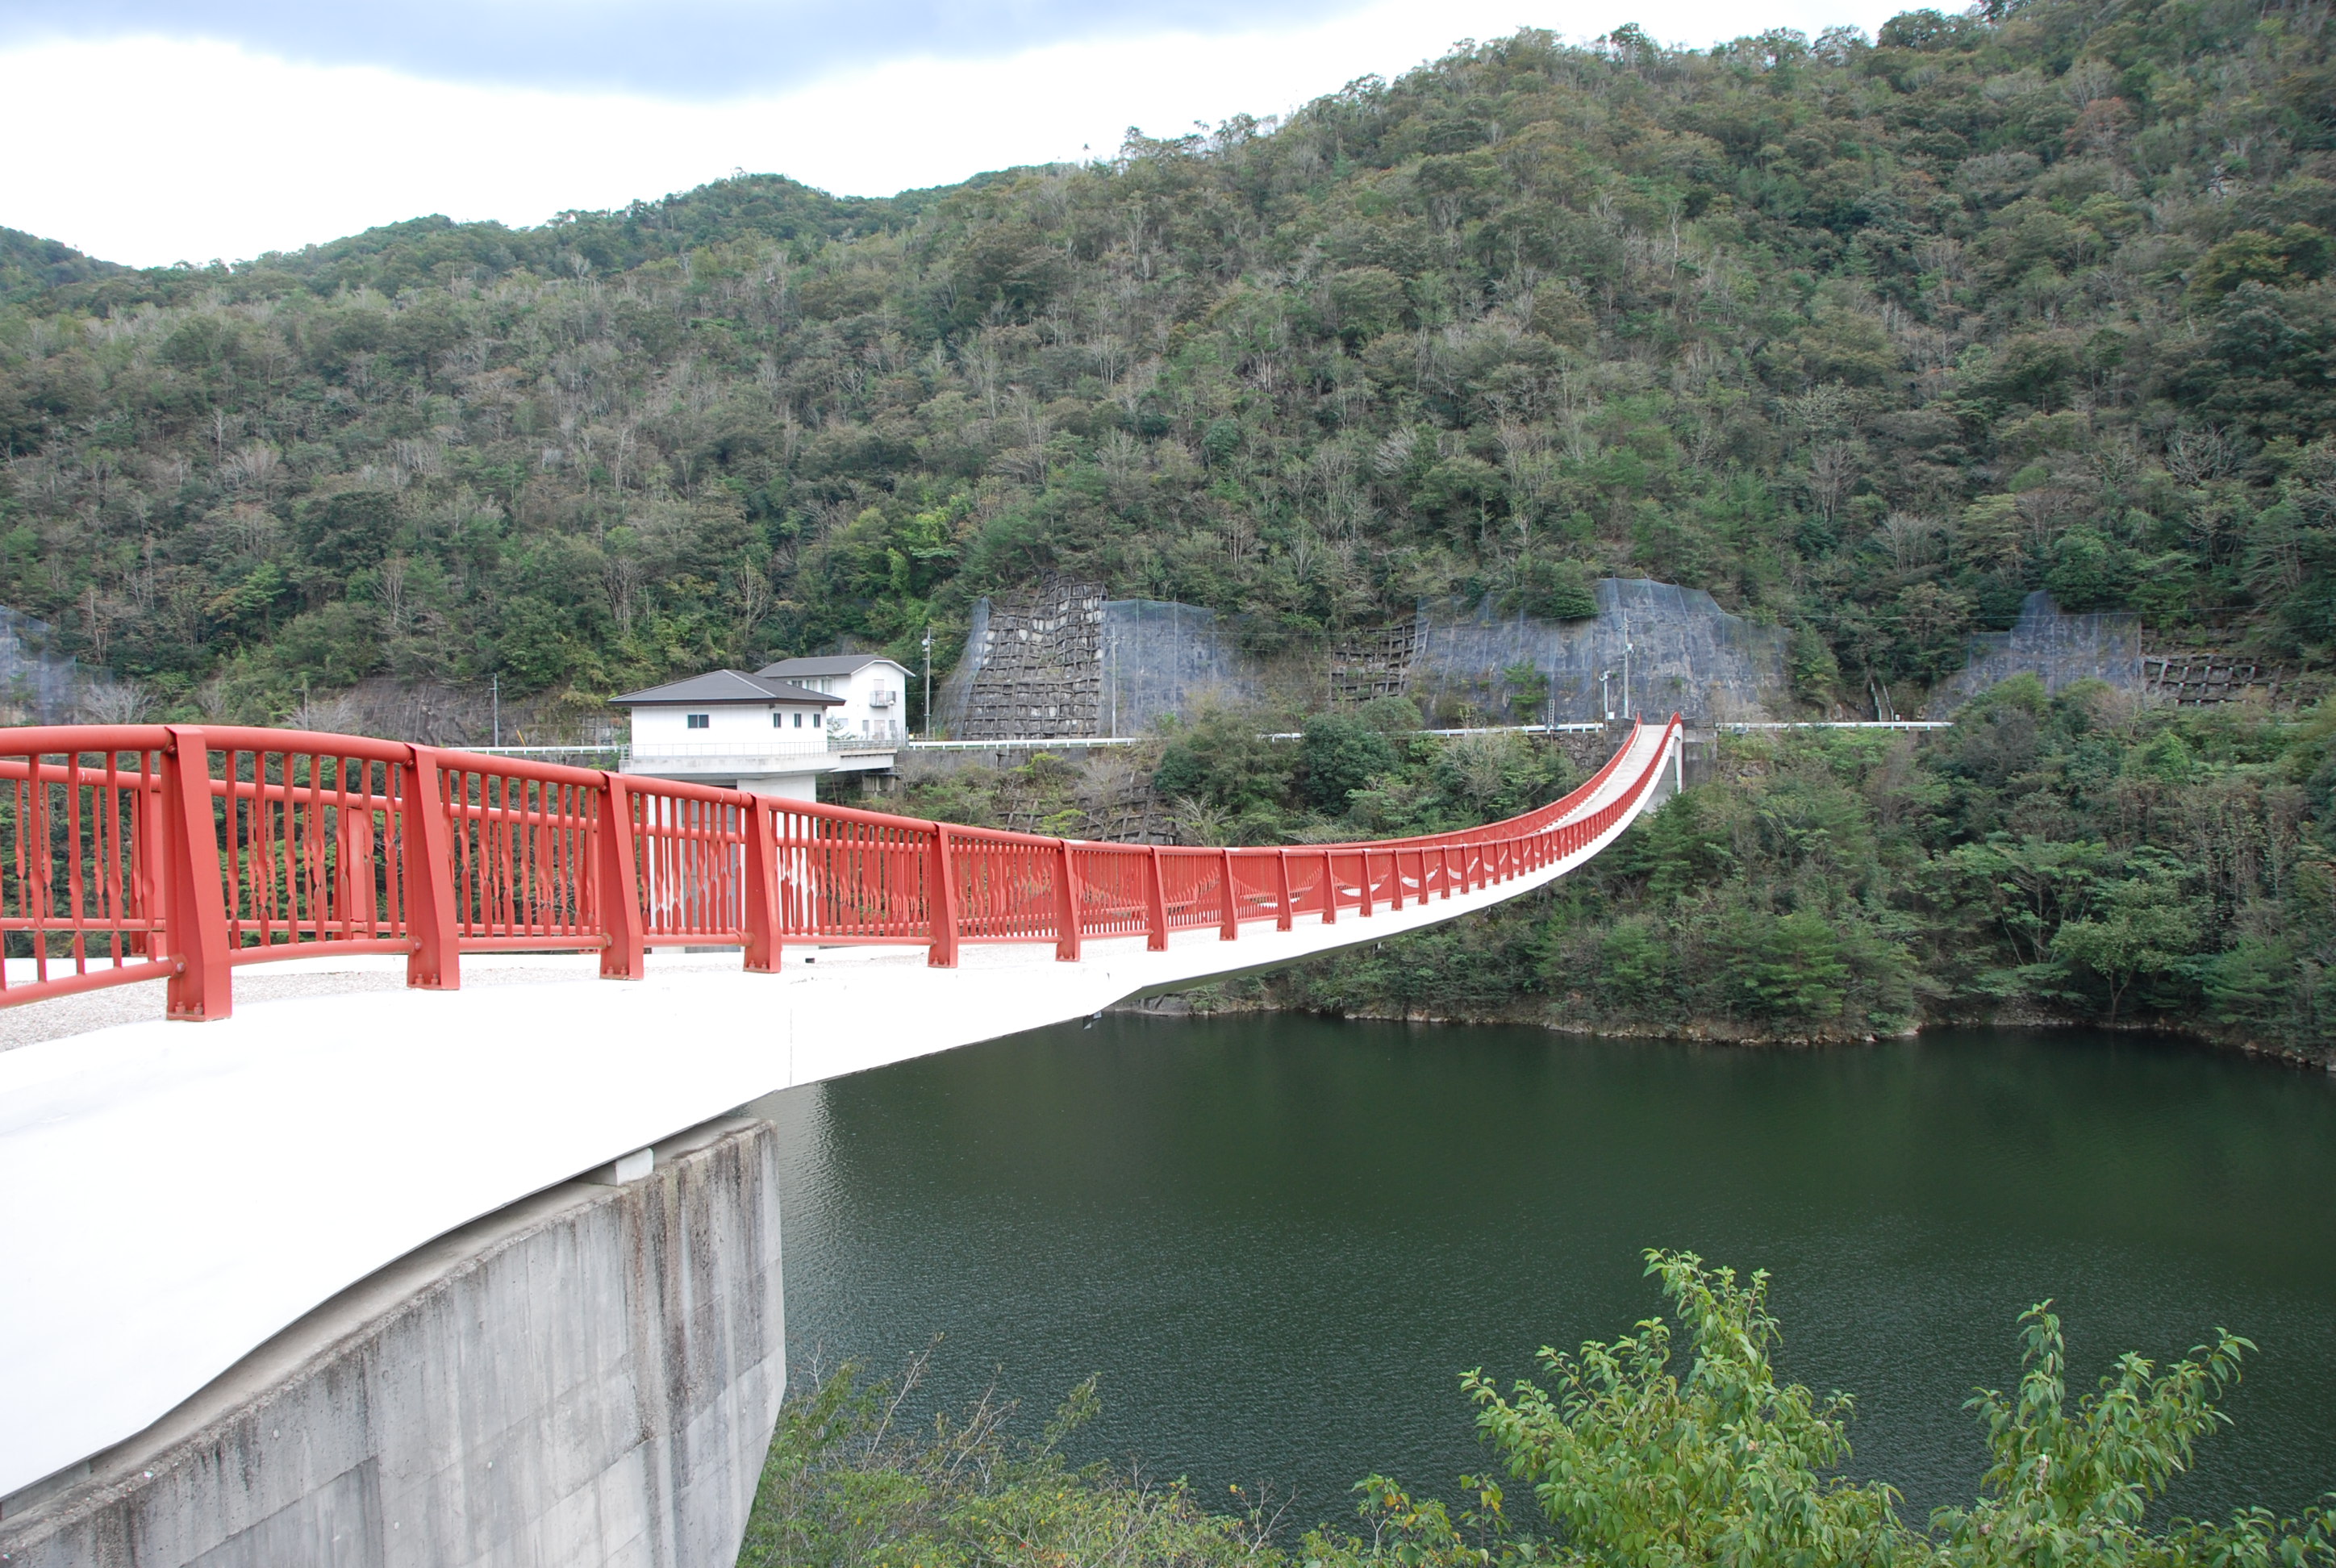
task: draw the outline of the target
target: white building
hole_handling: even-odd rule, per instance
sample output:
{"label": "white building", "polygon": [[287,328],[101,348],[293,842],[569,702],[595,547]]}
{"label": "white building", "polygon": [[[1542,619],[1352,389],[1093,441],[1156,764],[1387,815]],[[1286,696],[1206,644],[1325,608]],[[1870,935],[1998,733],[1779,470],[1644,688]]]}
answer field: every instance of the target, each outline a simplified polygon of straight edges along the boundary
{"label": "white building", "polygon": [[758,669],[755,679],[783,682],[842,699],[842,706],[830,712],[830,729],[840,727],[845,738],[890,747],[909,738],[906,696],[912,672],[893,659],[874,653],[785,659]]}
{"label": "white building", "polygon": [[891,742],[874,743],[844,734],[831,721],[851,706],[849,697],[781,680],[725,669],[618,696],[613,704],[630,709],[631,738],[621,771],[646,776],[728,786],[808,802],[814,799],[819,774],[889,769],[892,765]]}

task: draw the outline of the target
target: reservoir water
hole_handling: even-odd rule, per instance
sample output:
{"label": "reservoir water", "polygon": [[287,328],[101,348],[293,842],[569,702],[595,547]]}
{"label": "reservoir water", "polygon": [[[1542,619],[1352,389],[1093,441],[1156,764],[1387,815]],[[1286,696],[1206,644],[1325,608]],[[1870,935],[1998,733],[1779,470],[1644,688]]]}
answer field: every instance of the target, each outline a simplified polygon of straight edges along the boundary
{"label": "reservoir water", "polygon": [[1205,1500],[1234,1483],[1298,1496],[1293,1519],[1348,1518],[1349,1484],[1375,1469],[1440,1494],[1484,1461],[1455,1379],[1477,1365],[1506,1380],[1532,1373],[1535,1348],[1611,1338],[1660,1308],[1639,1252],[1657,1244],[1772,1273],[1788,1376],[1858,1397],[1853,1469],[1901,1486],[1912,1517],[1972,1491],[1984,1457],[1968,1393],[2016,1378],[2015,1316],[2034,1300],[2056,1299],[2083,1388],[2123,1349],[2171,1358],[2224,1324],[2262,1347],[2175,1505],[2216,1514],[2246,1501],[2292,1510],[2336,1484],[2336,1090],[2328,1078],[2152,1040],[2081,1033],[1945,1032],[1868,1047],[1794,1052],[1582,1039],[1533,1029],[1370,1024],[1272,1015],[1204,1021],[1114,1017],[974,1047],[765,1100],[785,1131],[787,1326],[797,1368],[851,1356],[884,1373],[940,1335],[929,1393],[958,1405],[997,1374],[1032,1436],[1066,1388],[1097,1371],[1105,1413],[1080,1437],[1082,1456],[1136,1460],[1152,1477],[1189,1476]]}

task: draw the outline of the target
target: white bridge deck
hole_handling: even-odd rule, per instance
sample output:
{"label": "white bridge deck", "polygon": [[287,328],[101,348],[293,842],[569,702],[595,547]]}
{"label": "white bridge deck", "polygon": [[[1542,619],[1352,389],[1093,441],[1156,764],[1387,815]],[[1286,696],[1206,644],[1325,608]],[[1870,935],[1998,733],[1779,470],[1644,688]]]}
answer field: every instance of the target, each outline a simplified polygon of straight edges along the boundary
{"label": "white bridge deck", "polygon": [[[318,958],[246,969],[233,1018],[202,1026],[161,1021],[161,983],[42,1002],[0,1016],[0,1040],[60,1031],[0,1052],[0,1498],[139,1433],[307,1310],[438,1235],[772,1092],[1091,1014],[1113,1004],[1395,935],[1513,899],[1564,874],[1619,835],[1635,811],[1580,852],[1538,872],[1487,889],[1327,924],[1305,916],[1288,933],[1251,923],[1230,943],[1212,930],[1180,931],[1157,953],[1140,937],[1086,940],[1081,962],[1057,962],[1051,943],[968,946],[956,969],[930,969],[922,947],[788,949],[781,975],[745,974],[736,952],[657,954],[639,983],[599,980],[595,956],[465,955],[461,991],[407,990],[400,958]],[[1621,795],[1669,742],[1650,725],[1579,815]],[[110,1022],[142,1003],[149,1021]]]}

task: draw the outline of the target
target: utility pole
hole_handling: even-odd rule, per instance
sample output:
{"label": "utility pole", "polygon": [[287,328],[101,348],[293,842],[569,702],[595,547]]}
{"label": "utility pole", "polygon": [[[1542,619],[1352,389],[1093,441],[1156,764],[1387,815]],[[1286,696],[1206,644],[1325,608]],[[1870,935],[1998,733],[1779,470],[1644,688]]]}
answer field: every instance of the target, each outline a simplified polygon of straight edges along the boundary
{"label": "utility pole", "polygon": [[925,738],[929,743],[934,738],[931,708],[931,648],[932,641],[929,624],[922,636],[924,696]]}
{"label": "utility pole", "polygon": [[1632,652],[1627,610],[1621,611],[1621,626],[1623,636],[1623,657],[1621,669],[1621,681],[1622,717],[1626,722],[1632,717],[1630,682],[1630,657]]}
{"label": "utility pole", "polygon": [[501,745],[500,715],[500,678],[499,672],[491,677],[491,700],[492,704],[493,745],[499,748]]}

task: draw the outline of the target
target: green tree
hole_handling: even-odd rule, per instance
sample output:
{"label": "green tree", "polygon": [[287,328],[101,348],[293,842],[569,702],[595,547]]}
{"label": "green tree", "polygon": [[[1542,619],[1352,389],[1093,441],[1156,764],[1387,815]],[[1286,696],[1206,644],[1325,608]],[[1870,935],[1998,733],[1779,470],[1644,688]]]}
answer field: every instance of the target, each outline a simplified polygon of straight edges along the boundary
{"label": "green tree", "polygon": [[2123,1355],[2095,1393],[2069,1402],[2061,1324],[2047,1301],[2022,1313],[2023,1377],[2012,1396],[1983,1389],[1967,1405],[1984,1419],[1991,1461],[1975,1506],[1942,1508],[1932,1522],[1944,1539],[1938,1561],[1961,1568],[2075,1563],[2120,1564],[2224,1563],[2253,1535],[2282,1535],[2300,1548],[2288,1561],[2328,1560],[2327,1529],[2319,1516],[2286,1529],[2253,1515],[2232,1531],[2179,1522],[2168,1537],[2147,1529],[2147,1511],[2175,1476],[2190,1468],[2196,1443],[2229,1422],[2214,1403],[2239,1377],[2241,1361],[2253,1344],[2226,1331],[2161,1371],[2135,1352]]}
{"label": "green tree", "polygon": [[1890,1487],[1826,1475],[1849,1456],[1850,1398],[1777,1381],[1770,1359],[1779,1327],[1767,1307],[1767,1274],[1757,1271],[1744,1282],[1728,1268],[1707,1270],[1694,1253],[1650,1251],[1647,1264],[1681,1319],[1689,1364],[1675,1367],[1672,1327],[1660,1318],[1640,1322],[1634,1334],[1566,1355],[1544,1347],[1538,1356],[1555,1392],[1523,1381],[1505,1398],[1477,1370],[1463,1385],[1478,1407],[1477,1427],[1510,1475],[1528,1485],[1545,1516],[1560,1532],[1564,1561],[1583,1563],[1890,1564],[1912,1553]]}
{"label": "green tree", "polygon": [[1815,1022],[1837,1017],[1844,1008],[1852,970],[1844,957],[1840,935],[1822,914],[1808,910],[1778,916],[1766,916],[1746,911],[1727,923],[1720,936],[1723,961],[1737,1007],[1747,1012],[1786,1021]]}
{"label": "green tree", "polygon": [[296,534],[309,562],[330,572],[349,573],[377,565],[386,557],[397,535],[402,520],[395,494],[377,489],[351,489],[323,497],[301,507],[296,514]]}
{"label": "green tree", "polygon": [[2087,917],[2064,922],[2050,940],[2053,957],[2095,974],[2107,989],[2107,1021],[2114,1023],[2127,990],[2137,979],[2170,973],[2192,956],[2200,937],[2200,921],[2184,890],[2178,868],[2157,862],[2146,864],[2141,873],[2107,887]]}
{"label": "green tree", "polygon": [[1245,818],[1269,832],[1285,808],[1297,761],[1293,747],[1265,738],[1259,718],[1251,713],[1211,707],[1167,730],[1153,781],[1153,789],[1172,801],[1193,801],[1206,804],[1232,818]]}
{"label": "green tree", "polygon": [[1304,730],[1299,750],[1302,795],[1309,806],[1329,814],[1341,814],[1347,810],[1349,795],[1364,787],[1373,776],[1391,771],[1397,763],[1395,748],[1382,730],[1358,713],[1326,713],[1311,716]]}

